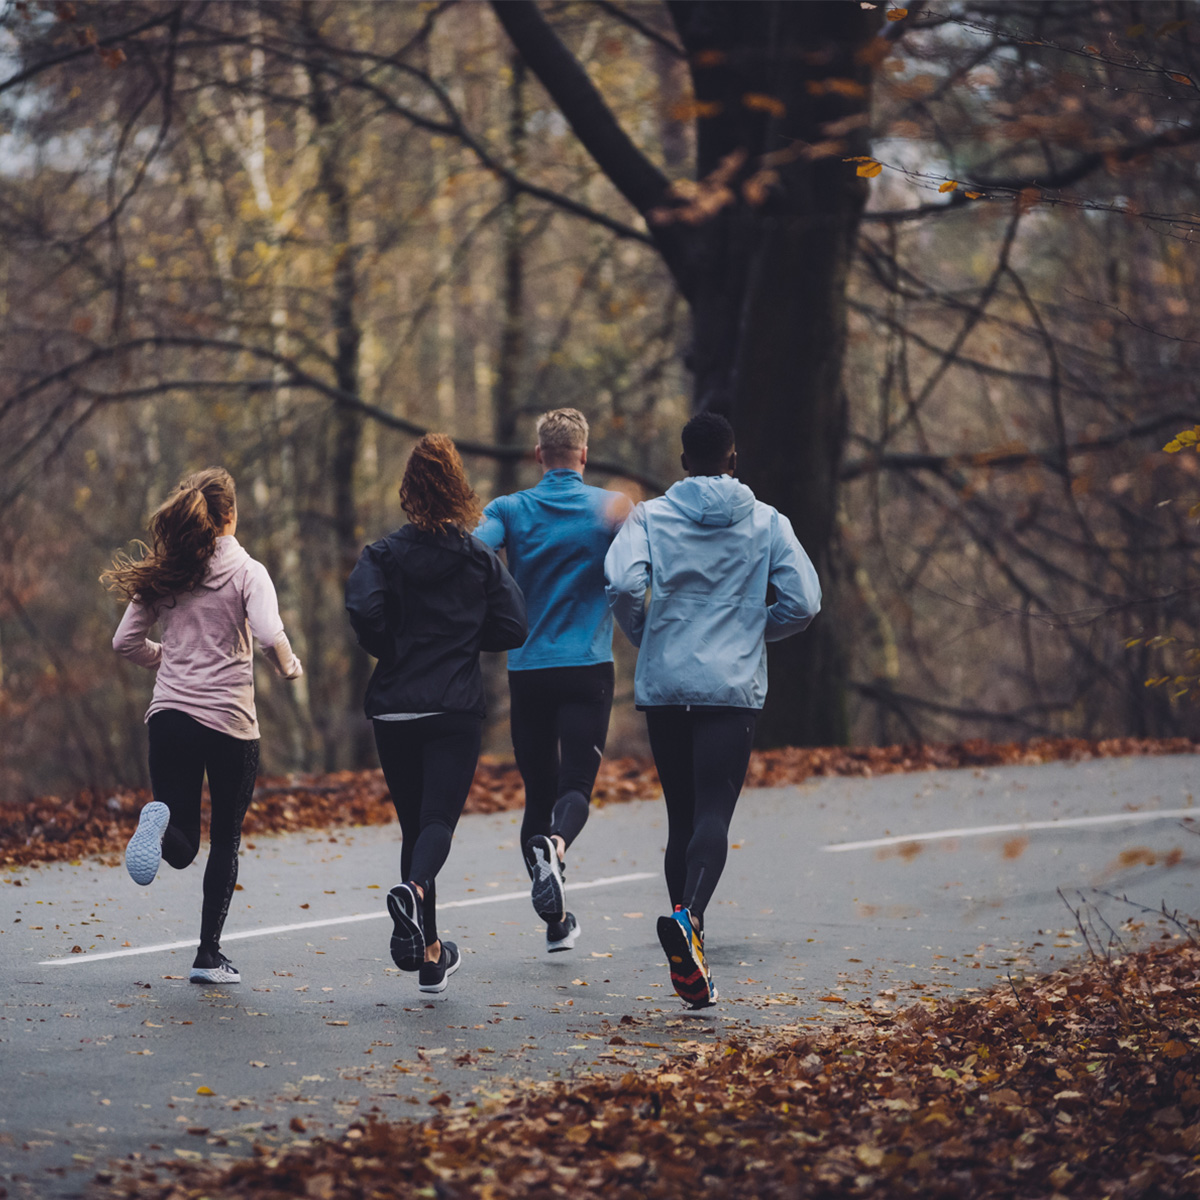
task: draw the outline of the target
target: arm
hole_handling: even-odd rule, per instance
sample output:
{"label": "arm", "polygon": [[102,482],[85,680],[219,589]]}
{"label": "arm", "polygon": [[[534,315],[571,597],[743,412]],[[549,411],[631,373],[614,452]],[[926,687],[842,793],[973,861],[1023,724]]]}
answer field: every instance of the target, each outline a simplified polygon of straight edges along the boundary
{"label": "arm", "polygon": [[385,616],[385,605],[387,593],[387,583],[374,546],[369,546],[364,549],[347,582],[345,590],[345,606],[360,646],[377,659],[383,657],[390,644]]}
{"label": "arm", "polygon": [[253,562],[246,575],[244,599],[251,632],[263,647],[264,654],[279,675],[289,680],[299,678],[303,673],[302,665],[294,653],[285,631],[279,611],[277,593],[266,569],[261,563]]}
{"label": "arm", "polygon": [[482,631],[481,649],[485,651],[500,651],[516,648],[524,643],[528,632],[525,600],[521,591],[505,567],[494,554],[488,554],[488,577],[486,587],[487,611]]}
{"label": "arm", "polygon": [[149,639],[146,635],[157,619],[154,612],[135,598],[128,605],[113,638],[113,649],[119,654],[140,666],[155,670],[159,666],[162,656],[162,644]]}
{"label": "arm", "polygon": [[817,574],[807,554],[797,539],[787,518],[777,512],[773,516],[769,581],[775,588],[776,602],[768,607],[765,640],[771,642],[780,640],[805,629],[820,610],[821,591]]}
{"label": "arm", "polygon": [[610,529],[614,535],[618,532],[633,510],[634,503],[625,492],[613,490],[608,493],[609,497],[605,509],[605,517]]}
{"label": "arm", "polygon": [[650,547],[645,522],[645,507],[639,504],[624,523],[609,549],[605,559],[606,591],[608,602],[620,627],[634,646],[640,646],[645,622],[645,594],[651,578]]}
{"label": "arm", "polygon": [[481,522],[473,534],[493,550],[499,550],[506,542],[506,527],[504,519],[504,497],[499,497],[484,507]]}

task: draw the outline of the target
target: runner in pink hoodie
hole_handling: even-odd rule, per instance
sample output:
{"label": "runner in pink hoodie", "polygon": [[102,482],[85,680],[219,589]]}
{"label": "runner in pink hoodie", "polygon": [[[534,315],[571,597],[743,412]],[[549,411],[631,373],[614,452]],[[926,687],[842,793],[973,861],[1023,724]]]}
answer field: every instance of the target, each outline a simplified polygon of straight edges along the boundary
{"label": "runner in pink hoodie", "polygon": [[[192,863],[200,847],[202,783],[207,773],[211,803],[210,850],[205,872],[199,949],[189,978],[196,983],[240,983],[239,972],[220,951],[220,937],[237,878],[241,827],[255,787],[259,753],[259,729],[255,712],[251,634],[258,639],[279,675],[291,680],[303,673],[282,626],[275,589],[264,566],[251,558],[235,539],[237,518],[235,482],[225,469],[211,468],[186,477],[150,520],[153,545],[139,561],[121,553],[100,579],[131,600],[113,639],[114,650],[138,664],[158,672],[148,713],[149,765],[154,800],[145,807],[126,850],[126,867],[136,883],[147,886],[155,877],[162,858],[178,870]],[[157,623],[162,642],[147,636]]]}

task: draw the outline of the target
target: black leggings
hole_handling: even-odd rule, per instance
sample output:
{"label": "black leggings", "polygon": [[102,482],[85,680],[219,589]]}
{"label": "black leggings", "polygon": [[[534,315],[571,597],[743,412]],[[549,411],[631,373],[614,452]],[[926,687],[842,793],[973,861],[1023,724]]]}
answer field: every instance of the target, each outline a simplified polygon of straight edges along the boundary
{"label": "black leggings", "polygon": [[423,920],[426,945],[437,942],[435,877],[448,857],[452,837],[471,786],[480,751],[482,718],[467,714],[446,713],[409,720],[395,721],[373,720],[373,728],[379,759],[398,817],[402,832],[401,873],[404,882],[418,883],[424,891]]}
{"label": "black leggings", "polygon": [[163,858],[175,869],[184,869],[197,857],[201,838],[201,789],[207,772],[211,804],[209,839],[210,849],[204,875],[200,943],[203,948],[217,950],[237,878],[242,824],[253,795],[259,759],[259,739],[239,739],[206,726],[184,712],[163,709],[149,718],[149,768],[154,799],[167,805],[171,815],[162,846]]}
{"label": "black leggings", "polygon": [[613,696],[614,668],[610,662],[590,665],[508,672],[511,703],[511,734],[516,762],[525,785],[525,807],[521,833],[522,846],[534,835],[558,834],[569,847],[587,822],[592,791],[605,747]]}
{"label": "black leggings", "polygon": [[646,707],[649,738],[668,812],[668,838],[664,867],[671,904],[684,906],[701,919],[723,870],[728,850],[728,830],[749,762],[758,710],[721,708]]}

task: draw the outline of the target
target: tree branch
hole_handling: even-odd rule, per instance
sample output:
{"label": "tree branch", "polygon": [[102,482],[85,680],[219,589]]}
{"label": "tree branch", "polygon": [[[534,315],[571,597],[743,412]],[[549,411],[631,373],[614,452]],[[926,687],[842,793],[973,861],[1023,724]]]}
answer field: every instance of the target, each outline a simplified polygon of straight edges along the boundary
{"label": "tree branch", "polygon": [[[533,0],[493,0],[492,9],[520,54],[553,99],[587,151],[621,193],[644,216],[668,198],[670,180],[628,137],[578,60],[545,21]],[[652,227],[652,237],[684,294],[690,296],[694,289],[685,249],[689,240],[677,226]]]}
{"label": "tree branch", "polygon": [[927,471],[937,475],[964,468],[1014,468],[1036,463],[1057,470],[1065,456],[1098,452],[1171,427],[1195,422],[1196,413],[1170,412],[1136,423],[1123,430],[1102,436],[1044,449],[998,453],[985,451],[948,455],[894,452],[873,454],[845,463],[839,476],[843,482],[886,470],[911,472]]}
{"label": "tree branch", "polygon": [[[151,348],[213,349],[236,354],[245,354],[278,367],[288,374],[286,379],[236,381],[172,380],[115,393],[87,392],[97,402],[109,403],[143,399],[172,390],[261,390],[282,386],[305,387],[337,402],[342,408],[356,411],[382,425],[418,438],[431,431],[427,425],[395,415],[307,372],[291,358],[274,351],[228,339],[162,335],[132,339],[115,346],[99,348],[18,391],[0,406],[0,417],[54,384],[64,382],[87,368],[118,357]],[[589,457],[589,465],[594,472],[629,480],[657,495],[670,486],[647,474],[614,461]],[[507,446],[454,437],[455,443],[462,454],[514,461],[531,458],[532,450],[527,446]]]}
{"label": "tree branch", "polygon": [[595,0],[595,5],[615,19],[627,25],[648,39],[661,46],[681,59],[686,58],[686,52],[677,42],[651,27],[629,12],[609,0]]}

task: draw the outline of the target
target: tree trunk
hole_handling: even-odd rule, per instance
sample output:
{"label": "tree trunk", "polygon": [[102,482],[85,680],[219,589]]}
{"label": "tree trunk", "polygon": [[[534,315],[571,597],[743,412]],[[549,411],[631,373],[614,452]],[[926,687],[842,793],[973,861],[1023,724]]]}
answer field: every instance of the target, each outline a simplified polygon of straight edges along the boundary
{"label": "tree trunk", "polygon": [[[518,420],[518,388],[524,349],[524,254],[520,194],[510,181],[506,187],[502,231],[502,318],[494,400],[494,440],[502,446],[516,443]],[[518,54],[511,59],[512,75],[509,89],[508,148],[511,163],[519,172],[524,162],[525,136],[524,86],[525,80],[525,62]],[[518,461],[503,458],[497,461],[495,472],[495,493],[503,496],[517,489]]]}
{"label": "tree trunk", "polygon": [[[758,729],[760,744],[836,745],[847,740],[843,661],[837,638],[837,581],[832,554],[839,468],[847,419],[842,374],[846,340],[845,290],[867,186],[843,160],[863,153],[871,71],[867,51],[879,18],[844,0],[799,4],[676,3],[670,7],[692,64],[697,103],[715,115],[699,118],[697,177],[702,181],[727,170],[735,155],[746,159],[730,181],[741,193],[698,233],[704,248],[694,261],[694,407],[724,412],[735,425],[741,475],[758,496],[788,516],[817,568],[825,594],[822,614],[805,634],[770,646],[768,701]],[[842,144],[826,157],[811,158],[796,150],[834,140]]]}
{"label": "tree trunk", "polygon": [[[335,384],[343,395],[357,396],[361,334],[355,309],[357,282],[357,250],[353,238],[351,201],[345,178],[343,131],[338,129],[321,70],[320,52],[314,48],[308,62],[311,90],[310,102],[319,157],[319,186],[328,206],[329,239],[334,255],[330,318],[335,341],[333,367]],[[334,677],[344,673],[337,667],[346,663],[343,679],[330,678],[326,696],[337,696],[336,711],[329,713],[325,729],[325,770],[335,770],[343,766],[364,767],[374,763],[371,729],[361,714],[361,702],[370,673],[370,663],[358,646],[347,621],[340,622],[343,634],[334,662],[320,665]],[[344,583],[358,558],[360,540],[355,497],[355,476],[364,419],[358,410],[338,400],[335,406],[331,470],[333,493],[333,542],[339,583]],[[306,29],[316,43],[311,6],[302,8]]]}
{"label": "tree trunk", "polygon": [[763,744],[833,744],[845,741],[844,663],[837,644],[837,588],[831,553],[840,461],[846,421],[841,377],[846,337],[845,289],[867,185],[845,159],[865,154],[869,96],[881,11],[850,0],[674,0],[668,7],[689,60],[696,101],[698,190],[689,196],[670,191],[667,177],[628,139],[581,67],[530,2],[508,0],[492,4],[498,18],[601,168],[648,222],[657,247],[693,309],[694,407],[727,413],[735,428],[742,474],[758,496],[787,515],[816,565],[825,593],[824,611],[807,633],[772,647],[770,689],[758,736]]}

